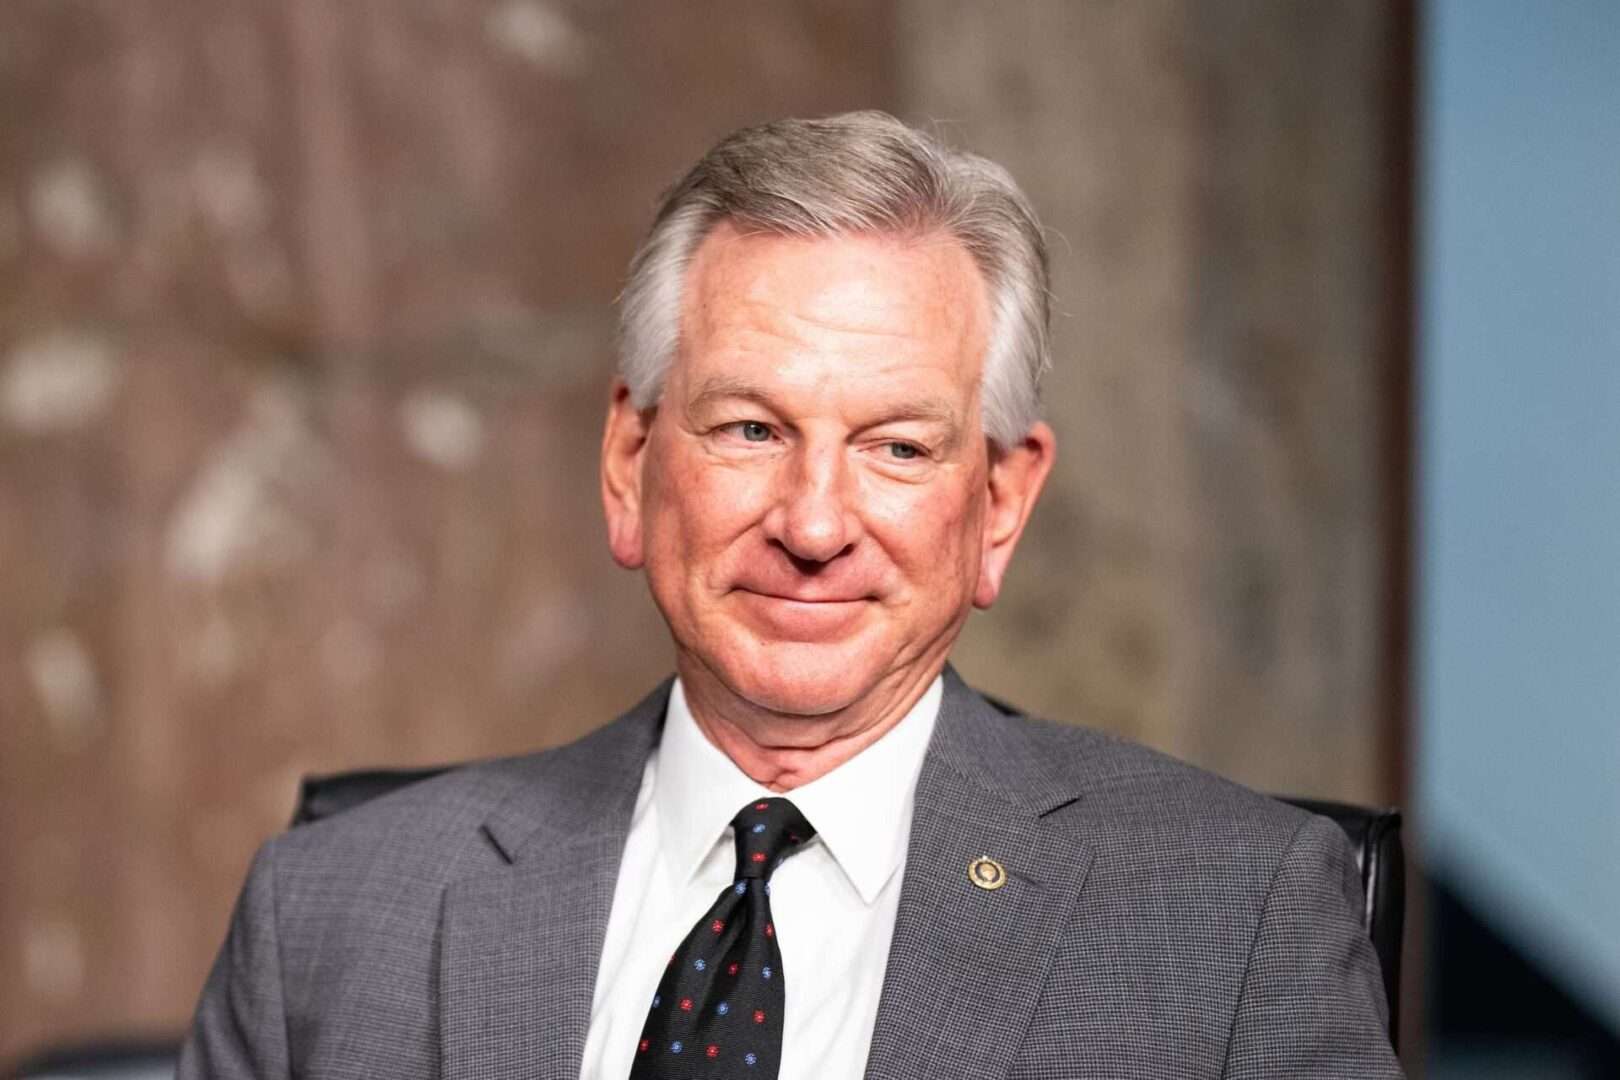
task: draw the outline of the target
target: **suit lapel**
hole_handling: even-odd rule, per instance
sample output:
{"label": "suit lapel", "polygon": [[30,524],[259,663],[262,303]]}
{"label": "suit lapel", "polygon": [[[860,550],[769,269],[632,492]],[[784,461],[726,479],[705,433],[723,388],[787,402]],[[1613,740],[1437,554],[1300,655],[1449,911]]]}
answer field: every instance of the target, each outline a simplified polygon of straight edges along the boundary
{"label": "suit lapel", "polygon": [[[1048,969],[1089,867],[1092,852],[1085,843],[1046,819],[1051,812],[1074,801],[1078,794],[1051,774],[1017,728],[947,670],[945,698],[918,787],[899,906],[866,1074],[872,1080],[1004,1077],[1035,1007]],[[1005,867],[1007,884],[991,891],[970,881],[969,866],[984,855]]]}
{"label": "suit lapel", "polygon": [[485,837],[510,865],[454,884],[447,893],[441,919],[440,988],[443,1076],[447,1079],[575,1080],[580,1073],[597,969],[623,849],[645,762],[656,741],[668,694],[668,682],[619,721],[573,745],[532,759],[531,771],[484,826]]}
{"label": "suit lapel", "polygon": [[[1078,797],[1072,786],[1055,779],[1018,729],[946,669],[945,700],[919,782],[898,913],[866,1073],[870,1080],[1004,1077],[1041,992],[1045,976],[1090,864],[1090,847],[1046,818]],[[442,1075],[448,1080],[572,1080],[580,1074],[596,974],[622,853],[645,761],[656,743],[667,700],[667,682],[627,715],[581,742],[535,758],[515,792],[486,823],[483,832],[509,865],[454,884],[446,893],[440,936]],[[982,855],[999,861],[1008,876],[1004,887],[989,891],[971,884],[968,867]]]}

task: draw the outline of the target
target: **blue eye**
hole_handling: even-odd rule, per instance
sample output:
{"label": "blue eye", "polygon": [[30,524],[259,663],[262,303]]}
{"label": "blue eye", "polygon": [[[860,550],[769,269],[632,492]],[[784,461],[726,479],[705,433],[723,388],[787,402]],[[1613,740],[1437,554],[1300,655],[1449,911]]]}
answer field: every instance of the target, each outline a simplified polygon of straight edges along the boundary
{"label": "blue eye", "polygon": [[920,454],[919,448],[909,443],[894,442],[889,444],[891,456],[900,460],[915,460]]}
{"label": "blue eye", "polygon": [[768,441],[771,435],[770,428],[765,424],[755,421],[744,421],[739,426],[740,432],[745,441],[754,442],[761,442]]}

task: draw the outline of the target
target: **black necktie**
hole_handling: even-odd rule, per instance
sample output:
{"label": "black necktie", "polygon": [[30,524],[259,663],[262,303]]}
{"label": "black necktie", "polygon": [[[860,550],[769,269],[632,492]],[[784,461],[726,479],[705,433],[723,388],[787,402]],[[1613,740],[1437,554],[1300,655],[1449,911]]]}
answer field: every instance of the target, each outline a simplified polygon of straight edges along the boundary
{"label": "black necktie", "polygon": [[779,1072],[784,1026],[785,982],[771,913],[769,879],[778,864],[814,836],[814,829],[791,802],[781,797],[752,802],[735,816],[736,869],[734,885],[728,886],[677,948],[656,990],[634,1059],[629,1080],[728,1080],[735,1077],[775,1080]]}

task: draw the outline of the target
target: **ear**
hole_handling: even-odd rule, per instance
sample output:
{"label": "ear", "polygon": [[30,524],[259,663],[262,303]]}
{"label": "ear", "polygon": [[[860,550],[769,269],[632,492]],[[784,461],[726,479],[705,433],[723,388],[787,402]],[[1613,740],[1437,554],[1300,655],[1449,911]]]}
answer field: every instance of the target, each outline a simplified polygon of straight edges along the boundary
{"label": "ear", "polygon": [[638,569],[644,564],[644,547],[642,527],[642,466],[653,410],[639,411],[632,402],[629,389],[621,378],[613,383],[604,432],[601,456],[601,487],[610,551],[616,563],[627,569]]}
{"label": "ear", "polygon": [[982,609],[989,608],[998,596],[1003,578],[1016,546],[1055,460],[1056,442],[1054,433],[1045,422],[1038,422],[1019,444],[1009,449],[991,447],[988,483],[989,504],[984,533],[980,572],[974,596],[974,605]]}

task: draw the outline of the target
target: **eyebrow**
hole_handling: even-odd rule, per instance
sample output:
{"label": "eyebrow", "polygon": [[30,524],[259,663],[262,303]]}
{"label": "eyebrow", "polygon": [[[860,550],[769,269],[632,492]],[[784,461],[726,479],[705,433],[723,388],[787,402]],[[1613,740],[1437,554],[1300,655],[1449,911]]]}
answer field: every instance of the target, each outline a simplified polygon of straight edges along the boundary
{"label": "eyebrow", "polygon": [[745,379],[730,375],[711,375],[704,379],[698,391],[688,402],[688,410],[697,410],[721,400],[736,399],[748,400],[767,407],[772,405],[771,395],[761,387]]}
{"label": "eyebrow", "polygon": [[[738,399],[752,402],[778,412],[773,395],[761,386],[744,378],[731,375],[713,375],[704,379],[688,406],[689,410],[696,411],[721,400]],[[960,424],[956,412],[945,402],[936,398],[925,398],[906,402],[885,414],[881,423],[917,421],[935,423],[954,429]]]}

